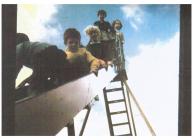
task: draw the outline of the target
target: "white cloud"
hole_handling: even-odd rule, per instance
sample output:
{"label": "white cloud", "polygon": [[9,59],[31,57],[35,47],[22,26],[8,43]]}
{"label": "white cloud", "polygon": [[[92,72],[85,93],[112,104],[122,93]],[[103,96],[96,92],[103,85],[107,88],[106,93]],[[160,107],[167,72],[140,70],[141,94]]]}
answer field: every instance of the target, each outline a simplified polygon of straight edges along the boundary
{"label": "white cloud", "polygon": [[[59,40],[63,40],[58,38],[62,37],[60,24],[57,24],[54,19],[53,17],[57,12],[57,7],[53,5],[36,5],[20,4],[22,5],[18,5],[17,28],[17,32],[19,32],[26,33],[29,37],[31,42],[40,41],[45,42],[53,44],[58,45]],[[26,78],[31,75],[32,71],[32,70],[26,67],[23,67],[23,68],[20,72],[16,80],[16,86],[20,83]],[[54,27],[53,27],[47,24],[50,23],[54,23]]]}
{"label": "white cloud", "polygon": [[[141,104],[146,114],[153,126],[158,135],[177,135],[177,127],[178,121],[177,123],[178,111],[178,88],[179,54],[179,33],[177,32],[172,38],[167,41],[157,41],[151,44],[143,44],[139,46],[140,54],[134,57],[128,58],[127,59],[129,62],[127,70],[128,76],[128,82],[134,94]],[[141,128],[141,124],[136,127],[142,130]],[[139,116],[135,120],[139,122],[138,120]]]}
{"label": "white cloud", "polygon": [[33,70],[29,68],[24,66],[20,71],[17,77],[15,87],[17,87],[20,83],[31,75],[33,71],[31,71]]}
{"label": "white cloud", "polygon": [[122,6],[121,9],[123,12],[125,16],[129,21],[132,27],[136,30],[138,30],[140,24],[141,25],[143,22],[144,12],[142,10],[139,5],[124,5],[126,6]]}
{"label": "white cloud", "polygon": [[131,26],[136,30],[138,30],[138,26],[132,21],[130,21]]}
{"label": "white cloud", "polygon": [[[18,5],[18,11],[17,28],[17,32],[19,32],[26,33],[29,37],[31,41],[42,41],[47,42],[53,44],[57,44],[62,32],[60,24],[59,24],[55,21],[53,17],[57,12],[57,7],[54,5],[30,5],[25,4],[21,5]],[[51,25],[52,23],[52,27]]]}

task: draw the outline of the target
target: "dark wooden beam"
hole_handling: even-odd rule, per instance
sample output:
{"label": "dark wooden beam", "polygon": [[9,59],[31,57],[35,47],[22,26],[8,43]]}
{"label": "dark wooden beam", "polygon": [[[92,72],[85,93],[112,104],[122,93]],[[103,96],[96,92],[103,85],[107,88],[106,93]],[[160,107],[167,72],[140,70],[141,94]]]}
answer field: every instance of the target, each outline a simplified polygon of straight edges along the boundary
{"label": "dark wooden beam", "polygon": [[17,5],[4,5],[3,3],[2,8],[2,135],[14,135],[14,97],[15,77],[15,66],[16,44],[15,46],[16,38],[16,33]]}
{"label": "dark wooden beam", "polygon": [[191,134],[191,5],[180,5],[180,51],[179,78],[179,112],[178,131],[178,135],[183,136],[190,136]]}

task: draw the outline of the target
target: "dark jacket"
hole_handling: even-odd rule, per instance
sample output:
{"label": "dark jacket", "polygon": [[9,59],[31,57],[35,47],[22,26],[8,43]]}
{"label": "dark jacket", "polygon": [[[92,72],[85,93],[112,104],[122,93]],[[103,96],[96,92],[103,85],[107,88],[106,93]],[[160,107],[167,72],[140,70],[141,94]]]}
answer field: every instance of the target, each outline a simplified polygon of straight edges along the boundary
{"label": "dark jacket", "polygon": [[68,64],[67,60],[66,59],[66,55],[63,51],[59,49],[54,45],[53,45],[46,43],[34,42],[26,41],[22,43],[21,43],[16,46],[16,77],[17,75],[22,67],[22,66],[26,66],[32,69],[33,71],[33,76],[36,81],[41,81],[45,80],[49,77],[54,77],[52,78],[59,77],[63,78],[64,74],[63,72],[66,67]]}
{"label": "dark jacket", "polygon": [[86,49],[90,52],[91,52],[92,55],[99,59],[100,59],[104,58],[102,56],[102,43],[98,42],[100,43],[96,42],[98,43],[94,43],[90,41],[87,45]]}
{"label": "dark jacket", "polygon": [[100,21],[96,21],[95,23],[94,21],[94,26],[97,26],[100,30],[101,31],[111,32],[112,30],[111,24],[107,21],[101,22]]}

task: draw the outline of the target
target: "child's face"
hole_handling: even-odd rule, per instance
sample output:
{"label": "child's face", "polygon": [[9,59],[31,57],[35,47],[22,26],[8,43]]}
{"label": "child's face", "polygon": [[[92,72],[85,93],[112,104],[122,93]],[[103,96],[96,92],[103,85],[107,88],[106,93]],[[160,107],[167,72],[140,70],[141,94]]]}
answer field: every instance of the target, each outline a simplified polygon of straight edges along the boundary
{"label": "child's face", "polygon": [[68,48],[72,49],[76,49],[79,48],[80,44],[80,40],[76,38],[68,38],[67,40],[67,44],[66,44]]}
{"label": "child's face", "polygon": [[94,41],[96,41],[94,42],[98,41],[98,36],[99,36],[97,32],[93,32],[90,34],[90,38]]}
{"label": "child's face", "polygon": [[115,29],[120,30],[121,26],[122,25],[118,22],[116,22],[114,26]]}
{"label": "child's face", "polygon": [[101,21],[102,20],[103,21],[105,17],[105,15],[103,14],[99,14],[99,20]]}

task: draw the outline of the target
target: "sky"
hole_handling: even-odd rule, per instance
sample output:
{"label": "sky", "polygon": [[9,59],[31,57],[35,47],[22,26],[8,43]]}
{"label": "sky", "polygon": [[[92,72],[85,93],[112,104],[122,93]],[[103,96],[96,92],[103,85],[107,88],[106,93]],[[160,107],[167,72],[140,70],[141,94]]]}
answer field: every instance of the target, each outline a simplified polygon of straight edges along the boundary
{"label": "sky", "polygon": [[[178,86],[179,49],[179,5],[18,5],[18,18],[17,31],[27,33],[31,41],[36,41],[47,42],[52,44],[56,44],[59,48],[64,49],[63,40],[63,34],[65,30],[70,27],[77,28],[80,32],[82,37],[81,41],[84,46],[88,43],[88,38],[84,32],[84,29],[89,25],[91,25],[98,19],[96,14],[99,9],[103,9],[107,11],[107,19],[111,24],[114,19],[119,19],[122,21],[123,27],[121,31],[124,33],[125,39],[124,49],[126,60],[126,68],[128,76],[128,83],[134,94],[138,100],[154,129],[157,135],[177,135]],[[99,94],[100,99],[101,100],[94,105],[85,131],[85,135],[109,135],[107,122],[105,114],[105,109],[102,94]],[[150,135],[138,111],[132,103],[138,135]],[[31,74],[31,70],[24,68],[18,77],[17,84],[30,74]],[[80,125],[83,121],[84,111],[78,114],[75,119],[77,129],[80,129]],[[62,135],[66,132],[62,130],[58,135]],[[93,131],[94,129],[98,131]]]}

